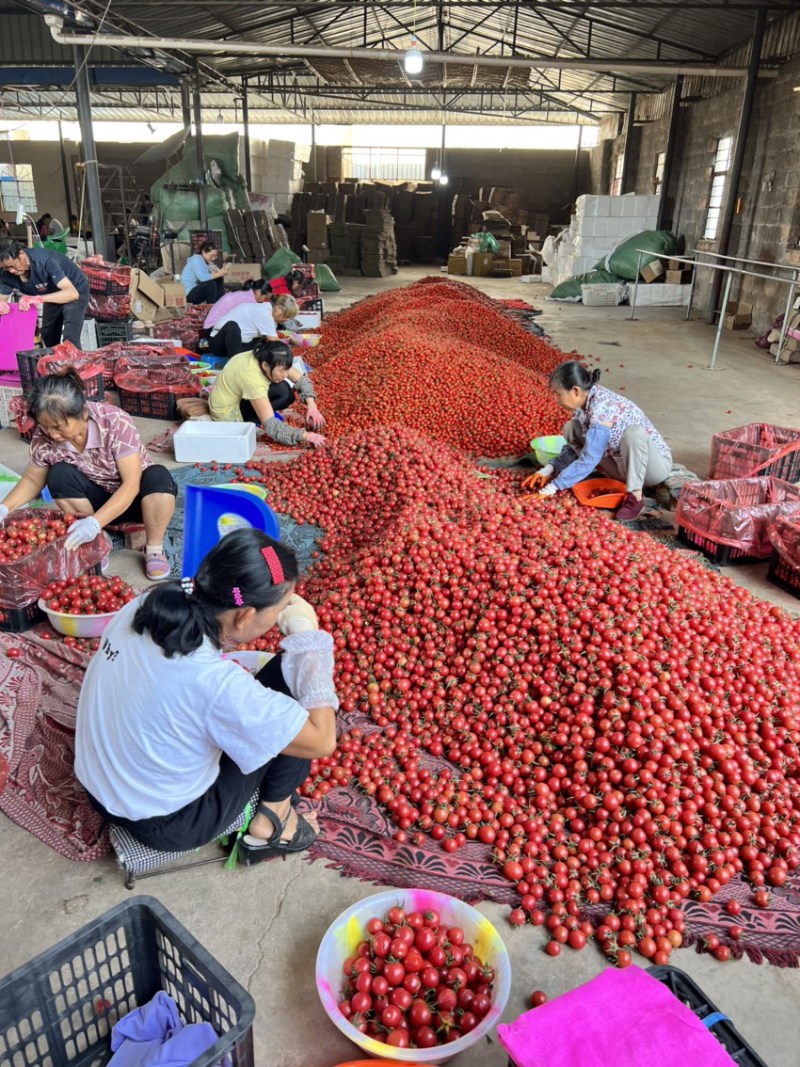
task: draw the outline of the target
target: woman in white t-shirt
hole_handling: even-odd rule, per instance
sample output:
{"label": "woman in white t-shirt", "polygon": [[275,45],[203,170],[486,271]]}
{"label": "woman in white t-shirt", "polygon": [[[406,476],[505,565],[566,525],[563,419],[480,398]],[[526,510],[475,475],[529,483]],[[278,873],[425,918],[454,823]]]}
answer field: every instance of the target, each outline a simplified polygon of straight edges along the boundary
{"label": "woman in white t-shirt", "polygon": [[277,340],[277,324],[287,322],[298,314],[298,306],[293,296],[283,294],[271,296],[260,302],[256,301],[238,304],[217,320],[211,331],[208,350],[211,355],[223,358],[229,358],[245,350],[252,349],[256,341],[261,338]]}
{"label": "woman in white t-shirt", "polygon": [[[318,629],[314,609],[293,592],[298,570],[293,551],[251,527],[228,534],[203,558],[195,578],[163,585],[126,605],[110,623],[85,675],[77,711],[75,771],[97,811],[113,824],[127,828],[141,843],[164,852],[194,849],[221,835],[245,809],[256,792],[260,802],[239,847],[246,863],[307,849],[319,832],[314,815],[306,819],[295,810],[291,800],[309,772],[311,759],[329,755],[336,745],[335,712],[338,705],[333,683],[333,643],[330,635]],[[277,624],[284,636],[279,651],[254,678],[233,660],[223,658],[222,648],[250,642]]]}

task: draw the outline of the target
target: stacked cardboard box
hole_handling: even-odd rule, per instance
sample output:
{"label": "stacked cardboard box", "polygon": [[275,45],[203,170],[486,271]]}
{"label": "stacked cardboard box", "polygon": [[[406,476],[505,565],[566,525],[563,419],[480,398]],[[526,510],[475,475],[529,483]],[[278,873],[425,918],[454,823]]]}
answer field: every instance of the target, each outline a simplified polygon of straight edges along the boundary
{"label": "stacked cardboard box", "polygon": [[258,194],[266,194],[273,197],[275,207],[278,212],[288,212],[294,194],[301,190],[303,178],[303,165],[309,160],[310,148],[306,145],[298,145],[294,142],[271,139],[267,142],[254,139],[251,143],[251,167],[253,188],[249,191]]}
{"label": "stacked cardboard box", "polygon": [[263,210],[244,211],[232,208],[223,215],[229,243],[234,255],[246,262],[262,263],[269,259],[277,247],[286,243],[284,230],[278,231],[268,214]]}
{"label": "stacked cardboard box", "polygon": [[580,196],[576,203],[576,212],[558,248],[557,261],[551,264],[554,284],[592,270],[597,262],[606,256],[625,239],[643,231],[656,229],[660,197],[628,195],[622,196]]}
{"label": "stacked cardboard box", "polygon": [[347,222],[346,227],[346,252],[345,265],[341,273],[346,276],[361,276],[361,245],[365,228],[364,224]]}
{"label": "stacked cardboard box", "polygon": [[365,277],[386,277],[397,272],[397,249],[394,232],[394,221],[390,211],[379,209],[366,209],[365,214],[366,221],[361,243],[361,270]]}
{"label": "stacked cardboard box", "polygon": [[328,265],[335,275],[342,274],[347,264],[347,232],[348,224],[343,221],[337,221],[328,225],[328,234],[330,246],[330,251],[328,259]]}

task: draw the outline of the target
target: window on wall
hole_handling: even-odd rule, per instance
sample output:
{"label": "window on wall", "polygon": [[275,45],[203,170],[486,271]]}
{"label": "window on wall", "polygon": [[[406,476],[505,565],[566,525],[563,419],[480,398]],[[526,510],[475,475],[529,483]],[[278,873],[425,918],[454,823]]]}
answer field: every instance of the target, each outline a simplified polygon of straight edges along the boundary
{"label": "window on wall", "polygon": [[662,191],[664,173],[666,156],[666,152],[659,152],[656,157],[653,178],[653,194],[660,195]]}
{"label": "window on wall", "polygon": [[20,203],[26,212],[36,212],[37,208],[32,168],[31,164],[20,164],[0,163],[0,211],[15,212]]}
{"label": "window on wall", "polygon": [[727,177],[730,168],[732,151],[732,136],[726,136],[718,141],[713,167],[710,192],[704,234],[704,239],[711,240],[716,238]]}
{"label": "window on wall", "polygon": [[375,179],[404,181],[425,179],[426,150],[421,149],[374,147],[355,147],[343,148],[342,159],[343,172],[349,177],[361,180]]}
{"label": "window on wall", "polygon": [[624,165],[624,154],[620,153],[616,160],[615,166],[614,177],[611,182],[610,191],[610,196],[617,196],[621,194],[622,188],[622,180]]}

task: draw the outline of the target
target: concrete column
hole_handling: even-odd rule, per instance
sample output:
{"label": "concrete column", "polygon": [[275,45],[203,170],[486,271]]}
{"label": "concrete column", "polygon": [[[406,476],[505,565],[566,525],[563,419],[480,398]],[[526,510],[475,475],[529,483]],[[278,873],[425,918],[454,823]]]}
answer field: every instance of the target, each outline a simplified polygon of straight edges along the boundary
{"label": "concrete column", "polygon": [[195,129],[195,140],[197,175],[199,186],[198,192],[201,228],[207,229],[208,222],[206,192],[204,150],[202,128],[201,103],[201,97],[199,81],[199,75],[196,70],[193,85],[193,102]]}
{"label": "concrete column", "polygon": [[[757,85],[763,39],[766,23],[767,9],[762,7],[757,11],[746,80],[728,188],[720,224],[717,252],[724,255],[728,253],[733,222],[738,196],[755,93]],[[722,286],[722,272],[714,270],[711,297],[706,320],[713,324]]]}
{"label": "concrete column", "polygon": [[[664,229],[667,221],[667,193],[672,174],[680,113],[680,105],[682,93],[683,77],[679,74],[675,80],[672,106],[669,126],[661,188],[661,198],[659,204],[657,227],[658,230]],[[672,220],[670,215],[670,224]]]}
{"label": "concrete column", "polygon": [[244,135],[243,141],[245,172],[245,180],[248,193],[252,192],[252,176],[251,153],[250,135],[249,126],[249,98],[247,81],[245,77],[242,77],[242,111]]}
{"label": "concrete column", "polygon": [[92,121],[88,71],[85,61],[85,48],[81,46],[73,46],[73,57],[76,73],[76,89],[78,116],[79,120],[91,225],[96,253],[106,256],[107,252],[106,245],[106,229]]}
{"label": "concrete column", "polygon": [[629,106],[627,116],[625,140],[623,152],[623,165],[620,186],[620,193],[624,194],[629,191],[628,186],[630,175],[633,152],[633,134],[637,93],[631,93],[629,97]]}

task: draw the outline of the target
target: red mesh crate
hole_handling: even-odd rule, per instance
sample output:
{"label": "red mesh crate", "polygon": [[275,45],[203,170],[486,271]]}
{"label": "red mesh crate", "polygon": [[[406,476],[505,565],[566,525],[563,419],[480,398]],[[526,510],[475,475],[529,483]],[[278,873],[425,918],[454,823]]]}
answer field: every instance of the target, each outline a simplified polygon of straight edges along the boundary
{"label": "red mesh crate", "polygon": [[687,483],[681,491],[676,512],[679,538],[686,543],[698,549],[722,565],[735,560],[742,562],[769,558],[773,549],[767,531],[780,515],[800,517],[800,488],[773,477]]}
{"label": "red mesh crate", "polygon": [[773,548],[767,579],[772,583],[800,599],[800,518],[780,515],[768,529],[768,536]]}
{"label": "red mesh crate", "polygon": [[713,435],[711,447],[710,478],[714,480],[760,476],[779,478],[785,481],[794,482],[800,480],[800,430],[780,427],[759,423],[753,423]]}
{"label": "red mesh crate", "polygon": [[119,392],[120,406],[132,415],[171,420],[177,418],[177,403],[179,399],[200,395],[200,384],[188,371],[184,374],[181,368],[170,366],[161,368],[150,367],[145,371],[133,369],[123,374],[117,374],[115,381]]}
{"label": "red mesh crate", "polygon": [[91,292],[106,295],[122,295],[128,293],[131,277],[131,267],[105,261],[99,255],[85,258],[78,266],[87,279]]}

